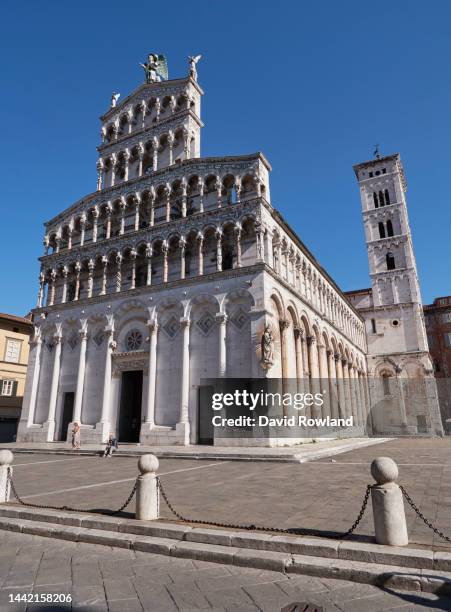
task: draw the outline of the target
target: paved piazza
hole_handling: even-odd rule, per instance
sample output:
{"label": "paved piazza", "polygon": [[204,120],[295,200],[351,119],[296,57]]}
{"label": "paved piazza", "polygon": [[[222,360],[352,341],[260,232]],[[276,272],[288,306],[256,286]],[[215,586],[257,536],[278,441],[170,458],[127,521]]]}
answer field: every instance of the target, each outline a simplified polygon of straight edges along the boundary
{"label": "paved piazza", "polygon": [[[391,456],[400,466],[400,482],[404,485],[423,513],[447,533],[451,533],[451,439],[395,439],[376,446],[359,449],[327,459],[301,464],[289,463],[211,460],[161,459],[159,472],[171,501],[183,515],[195,519],[286,527],[300,527],[321,531],[343,531],[349,528],[359,511],[366,484],[373,482],[369,470],[371,460],[376,456]],[[137,458],[116,456],[108,460],[100,457],[32,454],[15,454],[14,478],[19,494],[35,504],[68,505],[83,508],[116,509],[127,497],[137,473]],[[435,549],[451,550],[451,546],[437,537],[407,509],[407,522],[412,546],[433,545]],[[370,505],[355,536],[364,539],[372,534],[372,514]],[[166,506],[162,502],[162,517],[172,518]],[[127,510],[134,511],[133,505]]]}
{"label": "paved piazza", "polygon": [[[307,601],[323,607],[324,612],[346,612],[403,610],[451,610],[451,599],[431,594],[404,593],[351,582],[302,576],[289,576],[275,572],[258,570],[123,550],[94,545],[50,540],[36,536],[0,531],[0,610],[7,612],[18,610],[83,610],[87,612],[129,612],[133,611],[164,612],[211,610],[218,612],[278,612],[282,606],[297,601]],[[18,593],[73,594],[73,604],[49,606],[34,604],[26,608],[25,604],[8,604],[9,595]]]}

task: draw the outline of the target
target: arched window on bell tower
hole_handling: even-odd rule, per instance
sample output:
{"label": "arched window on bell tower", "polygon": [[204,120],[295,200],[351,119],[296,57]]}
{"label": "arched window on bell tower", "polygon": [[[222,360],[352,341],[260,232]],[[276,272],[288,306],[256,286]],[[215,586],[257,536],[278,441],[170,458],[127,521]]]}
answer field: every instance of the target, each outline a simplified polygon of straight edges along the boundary
{"label": "arched window on bell tower", "polygon": [[385,238],[385,229],[383,221],[378,223],[379,231],[379,235],[381,239],[384,238]]}
{"label": "arched window on bell tower", "polygon": [[377,208],[379,207],[379,203],[377,193],[375,192],[373,192],[373,197],[375,208]]}
{"label": "arched window on bell tower", "polygon": [[390,203],[390,198],[388,189],[385,189],[384,193],[385,195],[385,205],[389,205]]}
{"label": "arched window on bell tower", "polygon": [[395,268],[395,260],[394,255],[390,252],[386,254],[386,260],[387,270],[394,270]]}
{"label": "arched window on bell tower", "polygon": [[394,235],[392,222],[393,221],[389,220],[387,222],[387,236],[391,237],[392,236]]}
{"label": "arched window on bell tower", "polygon": [[379,202],[380,206],[385,206],[384,195],[382,191],[379,191]]}

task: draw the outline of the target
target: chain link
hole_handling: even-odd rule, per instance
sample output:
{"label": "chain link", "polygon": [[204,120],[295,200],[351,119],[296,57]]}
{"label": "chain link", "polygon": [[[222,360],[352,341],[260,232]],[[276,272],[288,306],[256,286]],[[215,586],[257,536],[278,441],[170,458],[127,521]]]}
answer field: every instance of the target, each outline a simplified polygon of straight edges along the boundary
{"label": "chain link", "polygon": [[[160,493],[171,513],[179,520],[186,523],[207,525],[224,528],[262,531],[280,533],[295,533],[298,535],[311,535],[311,531],[300,528],[279,528],[266,526],[248,525],[225,523],[196,519],[191,519],[184,516],[178,512],[170,501],[159,477],[157,475],[157,489]],[[342,534],[337,534],[332,536],[328,535],[324,537],[331,537],[341,539],[345,538],[352,534],[361,521],[366,509],[372,485],[367,485],[366,491],[360,511],[356,520],[348,531]]]}
{"label": "chain link", "polygon": [[446,541],[451,543],[451,538],[450,538],[432,524],[422,513],[413,501],[409,495],[404,487],[401,484],[400,487],[401,491],[407,502],[421,520],[437,535]]}
{"label": "chain link", "polygon": [[[63,506],[59,507],[55,506],[39,504],[35,504],[23,501],[18,494],[14,484],[11,472],[11,468],[8,468],[6,486],[6,494],[8,491],[8,485],[9,485],[14,496],[18,503],[24,506],[40,509],[44,509],[68,511],[83,513],[99,513],[99,510],[91,509],[74,508],[69,506]],[[131,502],[136,492],[137,486],[137,479],[130,493],[124,504],[118,509],[114,511],[108,511],[110,510],[101,513],[113,516],[122,512]]]}

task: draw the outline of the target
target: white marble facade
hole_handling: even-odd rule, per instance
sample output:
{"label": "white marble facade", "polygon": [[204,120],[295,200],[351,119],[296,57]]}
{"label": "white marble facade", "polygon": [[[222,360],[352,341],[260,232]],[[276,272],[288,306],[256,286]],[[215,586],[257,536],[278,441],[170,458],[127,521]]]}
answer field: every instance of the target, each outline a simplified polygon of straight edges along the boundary
{"label": "white marble facade", "polygon": [[[67,440],[73,421],[81,422],[83,441],[104,442],[111,431],[125,440],[153,444],[192,444],[198,441],[198,390],[201,379],[224,377],[277,377],[295,379],[302,391],[314,391],[319,379],[326,381],[331,398],[322,409],[323,415],[355,417],[355,429],[347,435],[371,432],[367,332],[364,318],[321,267],[271,204],[269,181],[270,165],[262,154],[229,157],[201,158],[200,153],[200,105],[203,92],[192,75],[186,78],[144,84],[102,116],[97,189],[46,223],[38,299],[23,410],[18,433],[18,441]],[[271,368],[262,367],[261,337],[268,324],[274,336],[275,360]]]}

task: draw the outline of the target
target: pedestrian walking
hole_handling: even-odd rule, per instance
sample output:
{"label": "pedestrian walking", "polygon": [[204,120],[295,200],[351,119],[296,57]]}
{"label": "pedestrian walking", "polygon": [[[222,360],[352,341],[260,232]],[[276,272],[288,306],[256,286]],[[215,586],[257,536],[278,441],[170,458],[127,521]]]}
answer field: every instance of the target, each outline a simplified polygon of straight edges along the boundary
{"label": "pedestrian walking", "polygon": [[81,444],[80,430],[80,426],[78,422],[74,422],[72,432],[72,448],[75,450],[80,450]]}

